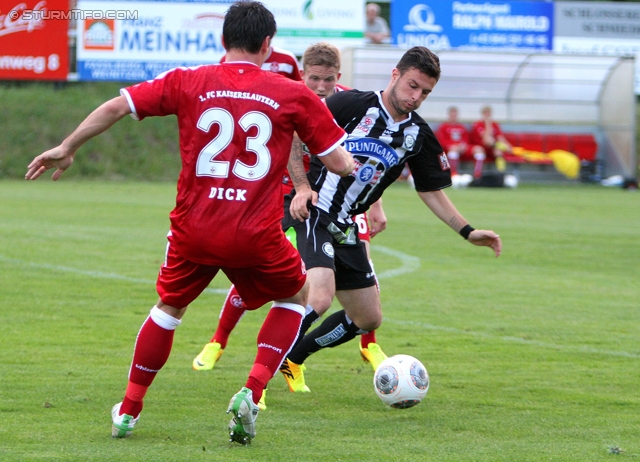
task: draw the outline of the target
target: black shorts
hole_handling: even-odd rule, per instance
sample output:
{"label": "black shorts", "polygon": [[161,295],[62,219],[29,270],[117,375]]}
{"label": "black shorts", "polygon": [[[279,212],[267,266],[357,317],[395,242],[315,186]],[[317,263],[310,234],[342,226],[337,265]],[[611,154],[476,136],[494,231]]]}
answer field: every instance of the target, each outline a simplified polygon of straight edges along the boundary
{"label": "black shorts", "polygon": [[[307,270],[319,266],[334,269],[336,290],[350,290],[370,287],[376,285],[376,278],[367,257],[365,245],[357,236],[357,231],[355,224],[350,226],[333,223],[345,233],[350,233],[349,226],[355,234],[355,242],[351,244],[340,244],[327,228],[332,222],[326,213],[314,207],[310,207],[310,219],[300,222],[285,218],[282,223],[286,227],[292,225],[296,233],[296,244]],[[288,206],[285,204],[285,217],[288,217]]]}

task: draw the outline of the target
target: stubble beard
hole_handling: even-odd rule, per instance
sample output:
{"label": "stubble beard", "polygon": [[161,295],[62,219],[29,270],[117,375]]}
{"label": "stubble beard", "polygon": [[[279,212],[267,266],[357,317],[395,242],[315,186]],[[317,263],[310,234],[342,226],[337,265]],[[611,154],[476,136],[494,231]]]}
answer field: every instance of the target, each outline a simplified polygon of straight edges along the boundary
{"label": "stubble beard", "polygon": [[389,101],[394,110],[400,115],[406,115],[410,114],[413,110],[407,110],[402,107],[396,93],[396,87],[394,84],[389,91]]}

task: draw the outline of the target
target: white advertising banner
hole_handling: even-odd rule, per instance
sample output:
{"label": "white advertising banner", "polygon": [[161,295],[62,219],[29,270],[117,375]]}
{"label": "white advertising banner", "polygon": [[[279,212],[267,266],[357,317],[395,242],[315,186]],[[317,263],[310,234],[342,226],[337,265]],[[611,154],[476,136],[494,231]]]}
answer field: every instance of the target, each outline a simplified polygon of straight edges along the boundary
{"label": "white advertising banner", "polygon": [[309,45],[321,41],[326,41],[341,49],[348,47],[364,46],[365,0],[265,0],[261,2],[274,14],[279,29],[274,40],[274,45],[289,50],[300,57]]}
{"label": "white advertising banner", "polygon": [[[225,52],[221,40],[224,15],[232,1],[143,1],[79,0],[77,8],[83,12],[77,24],[77,72],[80,80],[93,80],[138,81],[150,79],[167,70],[179,66],[190,66],[219,62]],[[274,14],[279,28],[273,44],[300,56],[310,44],[320,41],[327,41],[339,47],[363,45],[365,0],[321,0],[268,0],[263,2]]]}
{"label": "white advertising banner", "polygon": [[588,2],[554,2],[555,16],[553,47],[553,51],[557,53],[570,54],[588,54],[621,56],[635,55],[636,74],[635,81],[635,93],[640,95],[640,3]]}
{"label": "white advertising banner", "polygon": [[[77,8],[93,14],[78,21],[77,69],[80,80],[145,80],[150,79],[167,70],[179,66],[188,66],[218,62],[225,52],[221,42],[222,23],[229,3],[172,3],[168,2],[79,0]],[[116,12],[114,19],[101,18],[99,13],[111,12]]]}

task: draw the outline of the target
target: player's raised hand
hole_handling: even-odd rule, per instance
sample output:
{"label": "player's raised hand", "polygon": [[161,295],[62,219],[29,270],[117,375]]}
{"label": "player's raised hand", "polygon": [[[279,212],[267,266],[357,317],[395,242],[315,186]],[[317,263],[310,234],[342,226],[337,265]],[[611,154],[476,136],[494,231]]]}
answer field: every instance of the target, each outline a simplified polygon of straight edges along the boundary
{"label": "player's raised hand", "polygon": [[474,230],[469,234],[468,241],[473,244],[479,246],[485,246],[489,247],[493,249],[496,257],[500,256],[502,248],[502,243],[499,235],[494,232],[490,230]]}
{"label": "player's raised hand", "polygon": [[28,170],[25,176],[25,180],[34,180],[41,176],[45,171],[54,168],[56,169],[52,176],[52,180],[57,181],[64,171],[71,166],[74,157],[74,153],[64,149],[61,144],[58,146],[49,150],[34,158],[28,166]]}

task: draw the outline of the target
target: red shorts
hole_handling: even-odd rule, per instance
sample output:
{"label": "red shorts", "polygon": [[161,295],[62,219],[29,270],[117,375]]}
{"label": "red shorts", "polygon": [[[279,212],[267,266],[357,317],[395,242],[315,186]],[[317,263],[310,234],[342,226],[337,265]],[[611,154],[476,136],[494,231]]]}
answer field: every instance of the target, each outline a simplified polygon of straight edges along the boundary
{"label": "red shorts", "polygon": [[358,235],[361,240],[366,241],[370,241],[370,231],[367,217],[366,212],[361,214],[360,214],[353,217],[353,221],[357,224],[358,228]]}
{"label": "red shorts", "polygon": [[160,270],[156,283],[157,291],[163,303],[178,309],[186,307],[202,293],[219,271],[223,272],[236,287],[248,310],[257,309],[269,301],[280,300],[291,297],[300,291],[306,280],[306,270],[298,252],[285,238],[283,233],[283,244],[270,258],[259,265],[241,268],[204,265],[187,260],[178,253],[171,244],[170,236],[165,261]]}

